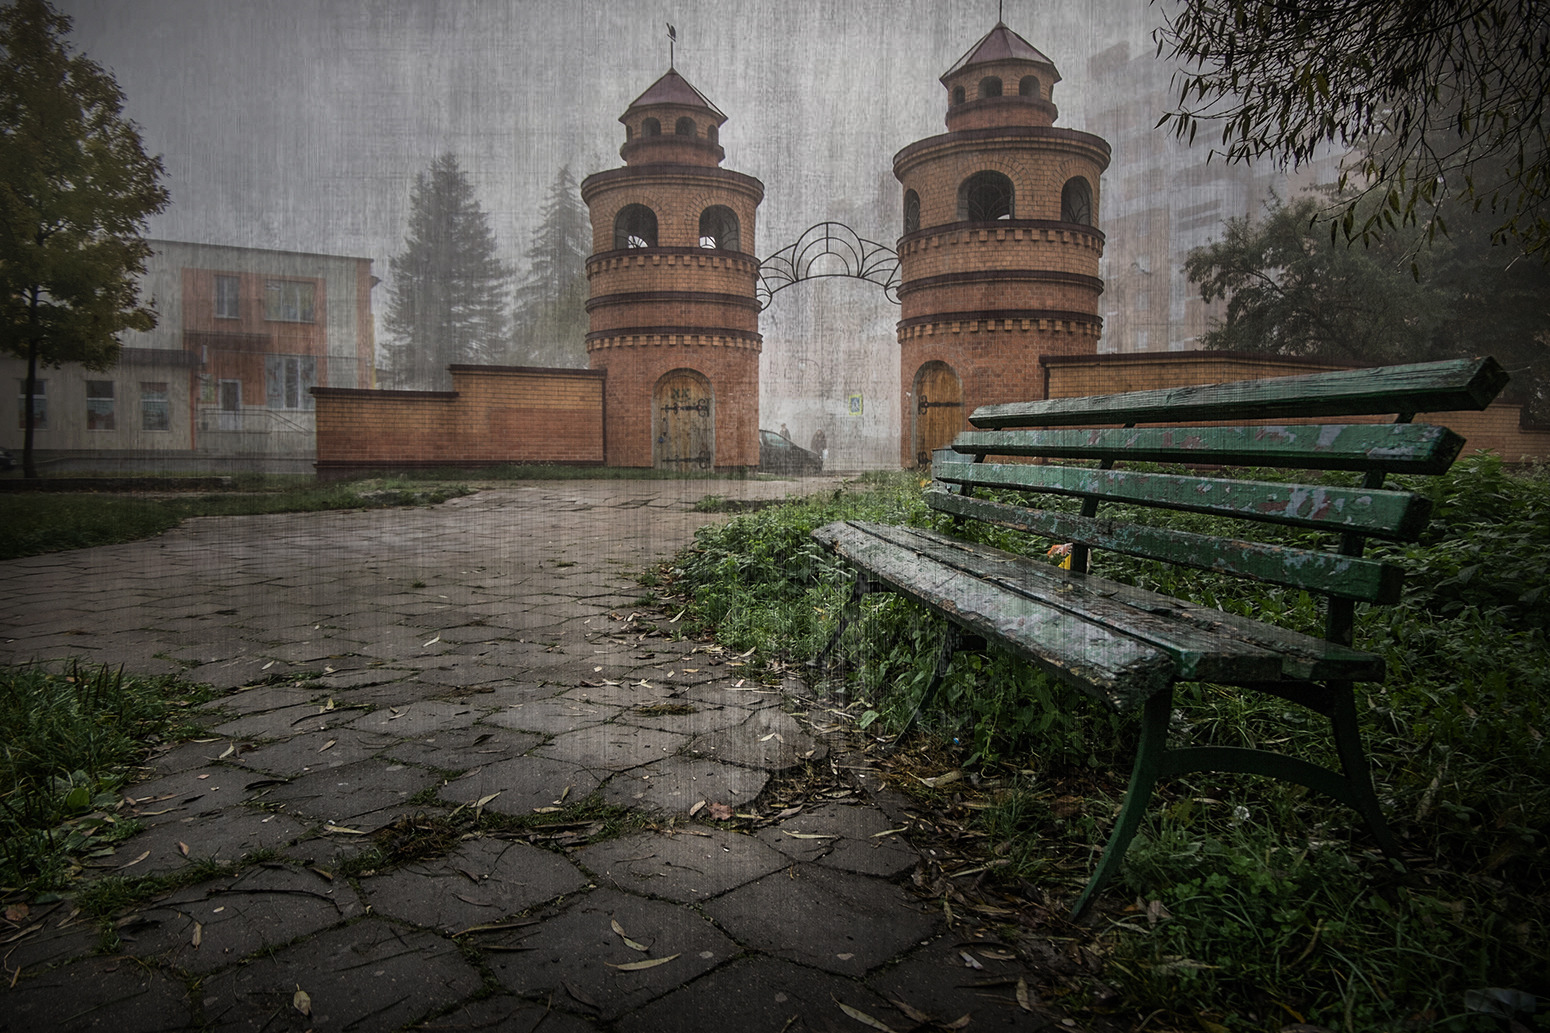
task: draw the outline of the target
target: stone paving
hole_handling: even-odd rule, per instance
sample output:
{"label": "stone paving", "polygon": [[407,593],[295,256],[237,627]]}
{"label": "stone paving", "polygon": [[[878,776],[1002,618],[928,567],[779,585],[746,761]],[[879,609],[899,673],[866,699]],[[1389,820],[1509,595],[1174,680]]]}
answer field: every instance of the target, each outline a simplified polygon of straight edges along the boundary
{"label": "stone paving", "polygon": [[[633,575],[681,548],[710,516],[692,511],[704,494],[755,499],[835,487],[839,482],[538,482],[489,490],[432,508],[197,519],[153,540],[0,563],[0,663],[80,659],[144,674],[176,673],[230,692],[207,708],[208,735],[155,755],[147,779],[127,788],[123,812],[145,827],[96,864],[94,875],[163,876],[177,888],[121,912],[106,927],[75,913],[67,901],[35,908],[0,948],[5,968],[0,1030],[505,1030],[528,1031],[1033,1029],[1074,1026],[1041,1007],[1019,1007],[1014,987],[1033,973],[1008,952],[961,939],[905,885],[918,859],[880,799],[860,789],[784,812],[755,832],[731,830],[707,819],[751,806],[783,772],[842,768],[825,735],[783,708],[783,694],[742,677],[730,653],[652,632]],[[630,809],[609,836],[588,799]],[[532,815],[559,815],[556,825],[532,826]]]}

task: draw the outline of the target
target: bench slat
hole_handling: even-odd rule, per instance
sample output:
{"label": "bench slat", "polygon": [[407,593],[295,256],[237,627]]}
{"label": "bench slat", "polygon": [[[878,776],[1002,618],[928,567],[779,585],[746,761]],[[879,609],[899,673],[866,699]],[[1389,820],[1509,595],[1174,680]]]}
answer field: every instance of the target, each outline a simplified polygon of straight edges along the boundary
{"label": "bench slat", "polygon": [[1172,683],[1175,662],[1164,650],[1114,630],[1074,617],[1069,610],[1049,605],[964,574],[960,570],[898,545],[878,533],[880,526],[840,522],[813,531],[813,536],[873,579],[984,636],[1009,646],[1044,670],[1119,708],[1128,709]]}
{"label": "bench slat", "polygon": [[1225,573],[1365,602],[1396,603],[1400,597],[1404,577],[1402,569],[1392,564],[1327,552],[1230,539],[1038,509],[936,491],[926,492],[926,502],[932,509],[1066,542],[1079,542],[1095,548]]}
{"label": "bench slat", "polygon": [[1116,470],[1025,464],[976,463],[967,461],[937,460],[932,470],[939,481],[964,485],[1018,489],[1218,515],[1330,531],[1350,532],[1404,540],[1414,540],[1425,529],[1431,506],[1428,499],[1410,493],[1390,490],[1290,484]]}
{"label": "bench slat", "polygon": [[1075,591],[1089,594],[1125,608],[1110,615],[1120,619],[1147,623],[1147,617],[1193,626],[1196,630],[1230,638],[1234,648],[1248,655],[1256,648],[1279,654],[1281,665],[1280,673],[1263,682],[1250,676],[1234,678],[1224,671],[1221,677],[1195,677],[1227,684],[1263,685],[1273,681],[1302,682],[1330,680],[1381,681],[1386,675],[1386,662],[1379,656],[1241,616],[1106,579],[1064,571],[1051,563],[921,529],[855,524],[879,532],[899,543],[929,541],[950,551],[938,553],[964,572],[1014,583],[1026,578],[1031,585],[1055,585],[1058,598]]}
{"label": "bench slat", "polygon": [[1117,459],[1124,461],[1277,467],[1332,470],[1381,471],[1388,473],[1433,474],[1445,473],[1464,445],[1464,438],[1446,428],[1428,424],[1342,425],[1298,425],[1237,427],[1194,427],[971,431],[959,434],[950,447],[957,453],[1087,460]]}
{"label": "bench slat", "polygon": [[981,429],[1137,423],[1166,423],[1250,419],[1313,419],[1348,416],[1483,410],[1508,382],[1508,375],[1493,358],[1455,360],[1123,393],[1111,395],[982,406],[974,411],[968,422]]}

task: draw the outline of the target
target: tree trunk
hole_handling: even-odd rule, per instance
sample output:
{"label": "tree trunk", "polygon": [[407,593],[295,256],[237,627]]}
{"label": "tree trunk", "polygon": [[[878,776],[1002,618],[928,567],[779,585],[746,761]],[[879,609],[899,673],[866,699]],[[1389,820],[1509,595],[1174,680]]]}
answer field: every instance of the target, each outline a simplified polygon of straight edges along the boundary
{"label": "tree trunk", "polygon": [[[39,343],[35,333],[28,342],[27,361],[27,375],[25,380],[23,417],[24,431],[23,462],[23,476],[27,479],[38,479],[38,474],[34,454],[34,398],[36,391],[36,384]],[[31,307],[31,322],[36,329],[37,295],[34,291]]]}

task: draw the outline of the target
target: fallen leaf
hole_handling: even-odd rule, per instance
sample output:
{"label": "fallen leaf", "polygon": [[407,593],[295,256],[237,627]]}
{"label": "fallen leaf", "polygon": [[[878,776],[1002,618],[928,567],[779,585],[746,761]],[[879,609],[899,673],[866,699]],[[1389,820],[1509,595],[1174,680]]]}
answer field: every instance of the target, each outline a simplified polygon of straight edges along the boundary
{"label": "fallen leaf", "polygon": [[608,967],[612,967],[620,971],[638,971],[656,967],[671,961],[682,955],[676,952],[675,954],[663,957],[646,959],[641,961],[615,965],[611,963],[605,963]]}
{"label": "fallen leaf", "polygon": [[196,921],[194,924],[191,942],[192,946],[196,949],[200,947],[202,940],[202,933],[203,925]]}
{"label": "fallen leaf", "polygon": [[887,1033],[896,1033],[890,1027],[873,1017],[840,1001],[831,995],[831,997],[843,1012],[850,1017],[868,1027]]}
{"label": "fallen leaf", "polygon": [[932,1017],[928,1014],[917,1009],[902,1000],[890,997],[889,1002],[902,1013],[912,1020],[918,1023],[932,1022]]}
{"label": "fallen leaf", "polygon": [[336,833],[345,833],[359,835],[364,835],[369,834],[362,830],[335,825],[330,823],[324,826],[325,831]]}
{"label": "fallen leaf", "polygon": [[6,920],[15,923],[20,923],[28,916],[30,909],[27,904],[21,903],[11,905],[6,908],[5,915]]}
{"label": "fallen leaf", "polygon": [[971,1019],[972,1013],[967,1013],[951,1023],[943,1023],[944,1028],[951,1030],[956,1030],[963,1029],[969,1025]]}
{"label": "fallen leaf", "polygon": [[624,944],[632,949],[642,953],[648,952],[649,948],[645,945],[638,942],[630,938],[616,920],[611,920],[611,927],[614,932],[619,935]]}
{"label": "fallen leaf", "polygon": [[1029,1012],[1033,1011],[1031,996],[1025,978],[1019,977],[1016,984],[1016,997],[1018,1005],[1024,1010]]}
{"label": "fallen leaf", "polygon": [[312,1013],[312,1008],[310,995],[298,986],[293,996],[292,1004],[293,1008],[305,1016],[310,1017]]}
{"label": "fallen leaf", "polygon": [[706,801],[702,799],[693,805],[688,813],[691,818],[706,806]]}
{"label": "fallen leaf", "polygon": [[182,856],[187,857],[189,854],[189,847],[184,841],[178,841],[177,846]]}
{"label": "fallen leaf", "polygon": [[475,809],[481,809],[500,795],[503,791],[498,791],[479,798],[475,803]]}
{"label": "fallen leaf", "polygon": [[837,834],[810,834],[793,832],[786,830],[782,830],[784,835],[794,838],[811,840],[824,839],[837,839],[842,837]]}
{"label": "fallen leaf", "polygon": [[570,982],[566,981],[562,981],[562,985],[569,995],[578,1002],[594,1009],[599,1007],[596,1003]]}
{"label": "fallen leaf", "polygon": [[733,816],[733,809],[731,805],[719,803],[710,803],[707,809],[711,818],[717,820],[730,820]]}
{"label": "fallen leaf", "polygon": [[426,648],[440,641],[440,636],[438,632],[436,636],[422,644],[422,648]]}
{"label": "fallen leaf", "polygon": [[148,850],[142,853],[134,859],[120,866],[121,869],[130,867],[143,861],[150,856],[150,851]]}
{"label": "fallen leaf", "polygon": [[896,834],[901,832],[908,831],[909,826],[905,826],[896,828],[884,830],[877,833],[871,834],[871,838],[878,838]]}
{"label": "fallen leaf", "polygon": [[233,745],[228,746],[226,750],[219,755],[217,759],[222,760],[232,755],[236,752],[236,747],[234,743]]}
{"label": "fallen leaf", "polygon": [[260,670],[267,670],[273,666],[276,661],[272,660],[262,666]]}
{"label": "fallen leaf", "polygon": [[336,739],[330,739],[319,748],[318,752],[321,753],[333,747],[337,741]]}

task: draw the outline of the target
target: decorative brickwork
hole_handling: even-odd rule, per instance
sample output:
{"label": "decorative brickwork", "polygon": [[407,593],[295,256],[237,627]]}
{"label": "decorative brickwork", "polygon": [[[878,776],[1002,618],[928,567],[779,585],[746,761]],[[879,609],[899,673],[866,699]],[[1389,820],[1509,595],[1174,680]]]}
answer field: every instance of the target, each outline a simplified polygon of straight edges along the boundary
{"label": "decorative brickwork", "polygon": [[[1099,261],[1105,241],[1096,221],[1100,176],[1110,160],[1108,144],[1093,135],[1053,126],[1056,113],[1051,91],[1060,76],[1051,61],[1000,23],[941,78],[948,94],[947,133],[913,143],[895,155],[894,170],[917,224],[899,240],[900,273],[901,463],[911,467],[965,426],[963,419],[977,405],[1044,398],[1043,355],[1094,354],[1101,331]],[[934,397],[917,397],[927,369]],[[1072,204],[1073,196],[1085,200],[1085,209]]]}
{"label": "decorative brickwork", "polygon": [[[762,345],[756,296],[758,261],[754,256],[757,207],[763,197],[763,185],[755,178],[718,166],[723,154],[717,141],[725,116],[675,72],[670,72],[634,101],[622,118],[628,137],[621,150],[626,166],[589,175],[581,187],[594,229],[594,253],[588,261],[590,331],[586,337],[590,367],[607,373],[605,411],[608,466],[743,469],[758,466],[758,364]],[[688,384],[706,397],[670,398],[663,394]],[[708,210],[721,240],[703,237]],[[654,227],[654,235],[628,232],[631,227]]]}

